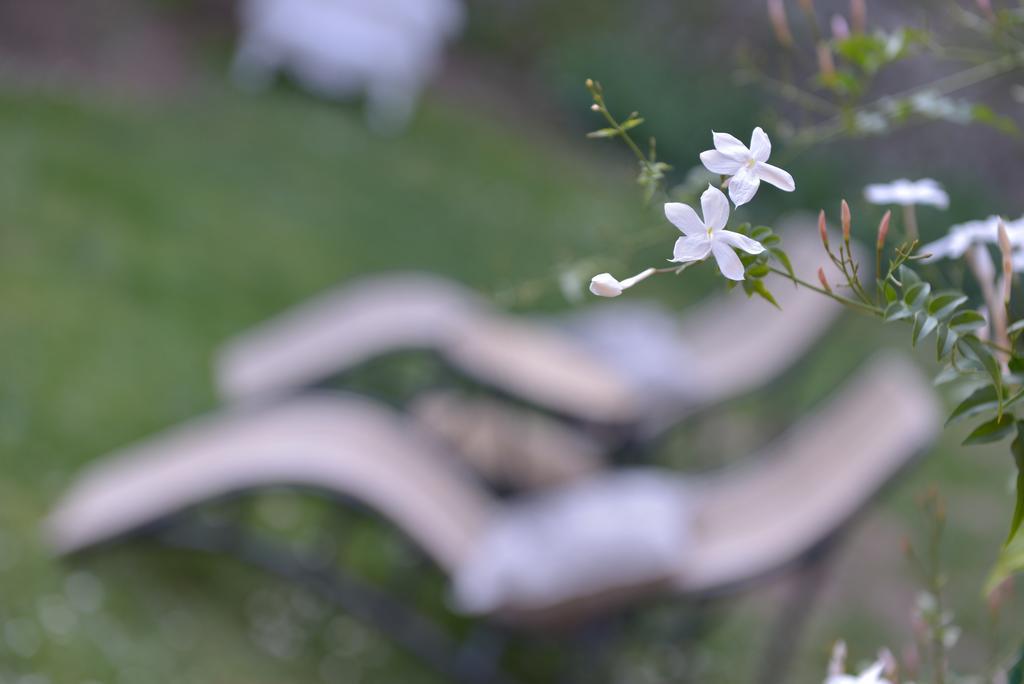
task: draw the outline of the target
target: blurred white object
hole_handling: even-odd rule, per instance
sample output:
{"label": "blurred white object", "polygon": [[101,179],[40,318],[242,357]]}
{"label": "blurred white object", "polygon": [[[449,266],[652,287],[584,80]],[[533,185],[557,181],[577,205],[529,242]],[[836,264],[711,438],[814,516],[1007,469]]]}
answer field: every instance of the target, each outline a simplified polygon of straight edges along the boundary
{"label": "blurred white object", "polygon": [[618,584],[641,585],[655,578],[670,576],[677,571],[688,547],[692,518],[682,482],[662,472],[641,470],[588,479],[510,507],[497,518],[453,578],[454,599],[459,610],[472,614],[484,614],[511,607],[536,607],[556,604],[567,596],[596,594]]}
{"label": "blurred white object", "polygon": [[265,89],[278,72],[286,72],[304,87],[318,95],[331,98],[346,98],[366,94],[368,121],[374,129],[383,132],[394,132],[404,128],[413,113],[421,91],[439,68],[445,43],[459,33],[464,22],[464,9],[460,0],[243,0],[241,15],[241,37],[233,66],[233,78],[240,86],[251,89]]}
{"label": "blurred white object", "polygon": [[908,206],[917,205],[928,205],[943,209],[947,209],[949,205],[949,196],[938,182],[932,179],[927,178],[915,181],[905,179],[899,179],[887,184],[876,184],[868,185],[865,189],[865,199],[872,204]]}
{"label": "blurred white object", "polygon": [[737,468],[687,477],[668,470],[596,474],[579,483],[555,488],[523,505],[498,498],[457,464],[457,458],[408,419],[375,402],[348,395],[312,392],[280,402],[242,407],[193,422],[129,448],[93,466],[64,495],[46,522],[49,545],[60,554],[75,553],[135,534],[160,532],[161,525],[203,504],[248,491],[285,486],[308,487],[344,500],[357,500],[390,521],[451,576],[466,607],[528,624],[569,624],[636,601],[657,591],[709,596],[737,588],[800,560],[834,535],[920,452],[931,444],[941,425],[941,410],[931,385],[910,362],[882,355],[871,362],[825,404]]}

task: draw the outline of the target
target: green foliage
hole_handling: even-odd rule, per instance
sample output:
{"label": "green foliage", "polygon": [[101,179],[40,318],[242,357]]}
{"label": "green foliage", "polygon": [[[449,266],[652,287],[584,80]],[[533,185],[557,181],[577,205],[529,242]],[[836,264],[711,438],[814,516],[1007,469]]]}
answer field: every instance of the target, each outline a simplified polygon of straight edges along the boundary
{"label": "green foliage", "polygon": [[1016,660],[1012,665],[1008,673],[1007,684],[1024,684],[1024,648],[1023,646],[1017,655]]}
{"label": "green foliage", "polygon": [[835,49],[838,55],[853,65],[864,75],[872,76],[885,67],[903,59],[911,54],[913,48],[927,42],[929,36],[926,32],[911,28],[905,28],[891,33],[880,32],[873,34],[855,34],[843,39],[835,41]]}

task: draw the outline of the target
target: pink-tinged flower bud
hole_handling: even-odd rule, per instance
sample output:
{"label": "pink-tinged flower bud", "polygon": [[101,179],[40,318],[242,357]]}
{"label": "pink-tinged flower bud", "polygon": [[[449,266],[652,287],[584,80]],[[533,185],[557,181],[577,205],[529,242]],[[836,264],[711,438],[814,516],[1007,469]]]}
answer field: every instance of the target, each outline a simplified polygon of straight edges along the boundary
{"label": "pink-tinged flower bud", "polygon": [[851,34],[850,26],[845,17],[840,14],[834,14],[830,23],[833,36],[836,40],[844,40],[849,38]]}
{"label": "pink-tinged flower bud", "polygon": [[877,243],[877,249],[881,250],[885,244],[889,230],[892,213],[890,209],[885,214],[881,220],[879,225]]}
{"label": "pink-tinged flower bud", "polygon": [[601,107],[597,104],[595,103],[590,106],[592,111],[596,112],[600,112]]}
{"label": "pink-tinged flower bud", "polygon": [[995,19],[995,13],[991,4],[991,0],[976,0],[976,3],[981,11],[990,19]]}
{"label": "pink-tinged flower bud", "polygon": [[768,11],[773,30],[778,41],[783,47],[792,47],[795,43],[789,25],[783,0],[767,0]]}
{"label": "pink-tinged flower bud", "polygon": [[844,242],[849,242],[852,224],[852,218],[850,209],[847,202],[844,198],[841,203],[841,213],[842,233]]}
{"label": "pink-tinged flower bud", "polygon": [[819,72],[823,79],[829,80],[835,77],[836,69],[832,51],[828,44],[823,41],[818,43],[817,48],[817,56]]}
{"label": "pink-tinged flower bud", "polygon": [[829,246],[826,216],[824,210],[821,210],[818,218],[818,225],[820,236],[824,247],[828,252]]}
{"label": "pink-tinged flower bud", "polygon": [[823,287],[827,292],[831,293],[832,290],[824,272],[823,268],[819,267],[818,272],[818,278]]}
{"label": "pink-tinged flower bud", "polygon": [[998,226],[998,238],[1002,259],[1002,269],[1003,299],[1004,305],[1009,305],[1012,291],[1013,269],[1012,247],[1004,221],[1000,218]]}
{"label": "pink-tinged flower bud", "polygon": [[865,33],[867,25],[867,11],[866,0],[851,0],[851,24],[854,33]]}

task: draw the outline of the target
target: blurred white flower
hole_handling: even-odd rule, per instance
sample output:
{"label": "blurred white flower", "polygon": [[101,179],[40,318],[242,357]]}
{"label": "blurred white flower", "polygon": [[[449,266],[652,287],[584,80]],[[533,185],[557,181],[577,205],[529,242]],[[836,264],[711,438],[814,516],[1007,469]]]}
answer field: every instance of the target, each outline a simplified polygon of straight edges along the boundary
{"label": "blurred white flower", "polygon": [[947,194],[939,183],[932,179],[923,179],[916,181],[905,179],[899,179],[890,183],[884,184],[870,184],[865,189],[865,197],[867,201],[875,204],[908,206],[917,205],[928,205],[943,209],[948,208],[949,199]]}
{"label": "blurred white flower", "polygon": [[655,268],[649,268],[630,278],[620,281],[615,278],[609,273],[604,273],[594,276],[591,280],[589,288],[594,295],[611,298],[620,296],[625,290],[640,282],[656,272]]}
{"label": "blurred white flower", "polygon": [[760,243],[737,232],[725,230],[730,214],[729,202],[721,191],[710,185],[701,196],[703,219],[699,217],[694,209],[683,203],[665,203],[664,208],[665,216],[685,235],[677,240],[672,261],[682,263],[701,261],[709,255],[713,255],[723,275],[732,280],[744,280],[744,268],[734,249],[740,249],[751,254],[761,254],[765,249]]}
{"label": "blurred white flower", "polygon": [[713,173],[730,176],[728,187],[730,197],[737,207],[747,203],[754,197],[762,180],[788,192],[795,191],[795,182],[792,176],[782,169],[767,163],[771,152],[771,142],[762,128],[758,127],[753,131],[750,148],[733,136],[725,133],[712,132],[715,149],[701,153],[700,158],[705,167]]}
{"label": "blurred white flower", "polygon": [[878,661],[869,668],[856,676],[842,673],[836,674],[830,674],[825,680],[824,684],[891,684],[890,680],[883,677],[883,671],[886,664],[882,661]]}
{"label": "blurred white flower", "polygon": [[836,642],[833,648],[828,668],[828,674],[823,684],[892,684],[889,680],[884,678],[883,674],[888,667],[892,667],[894,660],[888,650],[883,650],[880,654],[879,660],[866,670],[857,676],[846,674],[845,665],[847,654],[846,644],[841,640]]}
{"label": "blurred white flower", "polygon": [[[945,258],[954,259],[961,258],[971,246],[979,244],[998,244],[999,216],[991,216],[985,219],[966,222],[952,226],[945,236],[920,248],[920,253],[930,255],[922,261],[930,262]],[[1024,217],[1017,220],[1005,222],[1007,233],[1014,252],[1014,264],[1015,270],[1019,261],[1024,266]]]}

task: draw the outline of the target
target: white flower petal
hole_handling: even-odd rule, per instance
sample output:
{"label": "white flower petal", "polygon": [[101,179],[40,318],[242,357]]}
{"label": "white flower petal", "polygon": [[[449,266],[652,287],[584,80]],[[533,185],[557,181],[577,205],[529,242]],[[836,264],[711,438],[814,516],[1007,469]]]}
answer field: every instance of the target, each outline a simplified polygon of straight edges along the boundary
{"label": "white flower petal", "polygon": [[725,243],[717,240],[713,240],[711,246],[711,250],[720,270],[725,277],[732,280],[739,281],[744,279],[744,268],[739,258],[732,248]]}
{"label": "white flower petal", "polygon": [[725,228],[728,222],[730,211],[729,201],[721,190],[709,184],[708,188],[704,192],[701,197],[701,202],[704,219],[704,224],[707,229],[718,230]]}
{"label": "white flower petal", "polygon": [[743,162],[733,158],[716,150],[710,150],[701,153],[700,158],[703,164],[710,172],[723,175],[730,175],[734,174],[743,166]]}
{"label": "white flower petal", "polygon": [[740,140],[729,134],[724,133],[713,132],[713,140],[715,149],[719,152],[729,157],[741,162],[745,162],[751,158],[750,151]]}
{"label": "white flower petal", "polygon": [[759,162],[766,162],[770,156],[771,150],[771,146],[770,139],[761,127],[758,127],[753,130],[750,149],[753,159]]}
{"label": "white flower petal", "polygon": [[857,680],[857,684],[880,684],[882,672],[884,668],[884,662],[878,661],[867,670],[860,674]]}
{"label": "white flower petal", "polygon": [[738,207],[751,201],[756,194],[760,184],[760,179],[756,173],[748,167],[744,167],[734,176],[730,179],[729,186],[729,195],[735,205]]}
{"label": "white flower petal", "polygon": [[707,228],[694,209],[685,204],[679,203],[667,203],[663,206],[666,218],[682,232],[686,235],[693,235],[705,233]]}
{"label": "white flower petal", "polygon": [[715,239],[725,243],[735,248],[740,249],[750,254],[760,254],[766,250],[761,243],[737,232],[725,230],[715,232]]}
{"label": "white flower petal", "polygon": [[593,277],[589,286],[590,292],[597,296],[606,297],[616,297],[622,294],[623,290],[622,284],[609,273],[603,273]]}
{"label": "white flower petal", "polygon": [[780,168],[760,161],[755,167],[755,171],[759,178],[778,188],[787,192],[793,192],[795,189],[795,182],[791,174]]}
{"label": "white flower petal", "polygon": [[676,242],[674,248],[673,261],[683,263],[699,261],[707,257],[711,251],[712,243],[705,232],[704,234],[684,237],[679,238]]}

